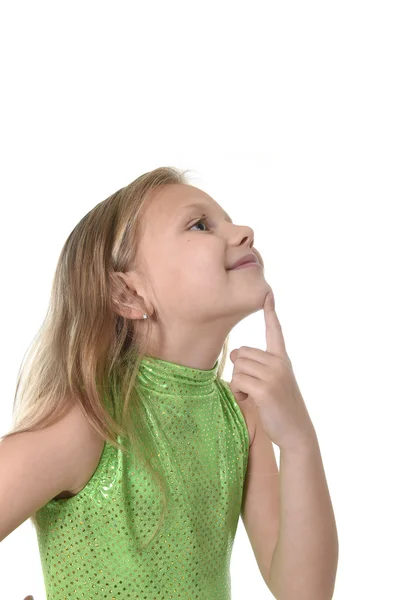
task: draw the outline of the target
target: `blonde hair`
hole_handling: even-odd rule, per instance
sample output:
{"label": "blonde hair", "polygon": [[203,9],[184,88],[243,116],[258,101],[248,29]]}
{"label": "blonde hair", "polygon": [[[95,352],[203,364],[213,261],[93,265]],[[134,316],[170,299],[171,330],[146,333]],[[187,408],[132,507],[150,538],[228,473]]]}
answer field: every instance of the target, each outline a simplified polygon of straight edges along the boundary
{"label": "blonde hair", "polygon": [[[159,167],[142,175],[98,204],[85,215],[70,233],[60,253],[53,280],[49,305],[45,319],[22,362],[19,370],[14,400],[12,429],[1,440],[18,433],[38,430],[50,426],[62,418],[73,404],[78,405],[94,430],[105,440],[123,452],[128,450],[116,440],[118,435],[128,440],[137,453],[142,456],[149,471],[160,485],[162,491],[163,511],[159,525],[148,544],[158,532],[164,520],[168,495],[165,483],[151,463],[157,452],[148,455],[146,446],[141,447],[138,426],[146,422],[139,396],[135,392],[135,382],[140,362],[146,352],[151,335],[151,318],[138,322],[116,314],[114,302],[123,294],[121,278],[115,276],[115,272],[126,272],[133,267],[141,233],[141,213],[151,192],[169,184],[189,184],[185,172],[172,167]],[[227,357],[229,336],[226,337],[216,376],[222,377]],[[29,518],[37,528],[36,513]],[[131,417],[133,412],[135,424]]]}

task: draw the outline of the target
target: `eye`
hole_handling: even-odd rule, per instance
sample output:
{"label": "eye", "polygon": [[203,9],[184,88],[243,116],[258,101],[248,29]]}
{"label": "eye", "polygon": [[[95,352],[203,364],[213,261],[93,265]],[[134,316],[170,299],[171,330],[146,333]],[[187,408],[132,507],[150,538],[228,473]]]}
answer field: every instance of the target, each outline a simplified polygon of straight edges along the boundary
{"label": "eye", "polygon": [[203,217],[191,226],[190,229],[191,231],[191,228],[199,224],[199,223],[208,221],[208,217]]}

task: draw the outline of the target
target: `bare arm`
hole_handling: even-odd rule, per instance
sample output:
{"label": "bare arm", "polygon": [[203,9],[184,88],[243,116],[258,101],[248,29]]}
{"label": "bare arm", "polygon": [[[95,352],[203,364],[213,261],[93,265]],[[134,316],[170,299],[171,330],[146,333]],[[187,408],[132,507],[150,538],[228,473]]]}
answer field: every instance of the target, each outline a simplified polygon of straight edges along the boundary
{"label": "bare arm", "polygon": [[73,408],[56,423],[43,429],[30,432],[23,432],[0,441],[0,542],[50,500],[65,490],[74,489],[83,461],[87,460],[91,439],[90,429],[79,409]]}
{"label": "bare arm", "polygon": [[280,456],[280,523],[278,539],[273,555],[270,570],[270,583],[272,592],[278,600],[330,600],[333,596],[338,560],[338,538],[334,514],[323,467],[318,441],[316,437],[312,441],[290,450],[281,449]]}

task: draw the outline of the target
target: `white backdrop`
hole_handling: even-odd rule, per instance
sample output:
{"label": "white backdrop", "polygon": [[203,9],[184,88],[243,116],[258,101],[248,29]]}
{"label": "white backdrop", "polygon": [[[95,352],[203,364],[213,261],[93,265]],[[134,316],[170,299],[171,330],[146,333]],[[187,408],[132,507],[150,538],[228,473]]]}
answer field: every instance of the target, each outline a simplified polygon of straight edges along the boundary
{"label": "white backdrop", "polygon": [[[234,222],[253,226],[256,246],[264,258],[265,276],[275,292],[277,310],[296,376],[317,433],[339,533],[339,561],[334,600],[399,598],[397,575],[398,505],[397,466],[398,342],[398,233],[399,102],[398,79],[399,48],[397,3],[392,1],[278,2],[245,1],[182,2],[20,2],[3,2],[0,11],[1,88],[1,247],[1,435],[9,428],[18,368],[47,311],[51,283],[61,246],[75,225],[93,206],[146,171],[166,164],[196,171],[194,184],[208,192],[230,215]],[[0,543],[0,599],[21,600],[29,593],[37,600],[46,600],[35,532],[28,520]],[[259,572],[244,526],[240,519],[231,562],[232,600],[272,598]],[[265,349],[264,322],[262,310],[241,322],[230,335],[231,348],[247,345]],[[230,378],[233,366],[229,359],[224,376]]]}

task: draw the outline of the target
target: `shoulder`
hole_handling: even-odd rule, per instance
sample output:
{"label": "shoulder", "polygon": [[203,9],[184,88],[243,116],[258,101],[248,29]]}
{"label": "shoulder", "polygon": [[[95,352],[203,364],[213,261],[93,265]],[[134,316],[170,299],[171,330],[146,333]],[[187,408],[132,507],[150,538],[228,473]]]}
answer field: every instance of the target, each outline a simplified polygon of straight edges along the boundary
{"label": "shoulder", "polygon": [[66,465],[68,469],[69,479],[69,483],[61,495],[66,494],[70,494],[75,495],[82,489],[90,478],[98,463],[104,446],[104,441],[94,430],[80,406],[75,405],[69,409],[63,419],[58,423],[57,434],[58,444],[68,444]]}
{"label": "shoulder", "polygon": [[243,402],[237,402],[238,405],[245,419],[249,435],[250,441],[250,447],[252,444],[255,436],[257,416],[256,409],[256,405],[250,404],[246,401]]}
{"label": "shoulder", "polygon": [[[247,401],[239,402],[235,399],[237,404],[240,409],[246,423],[250,441],[249,445],[251,446],[253,442],[255,436],[257,416],[257,412],[256,405]],[[225,385],[228,389],[230,393],[234,396],[227,381],[222,380]]]}

